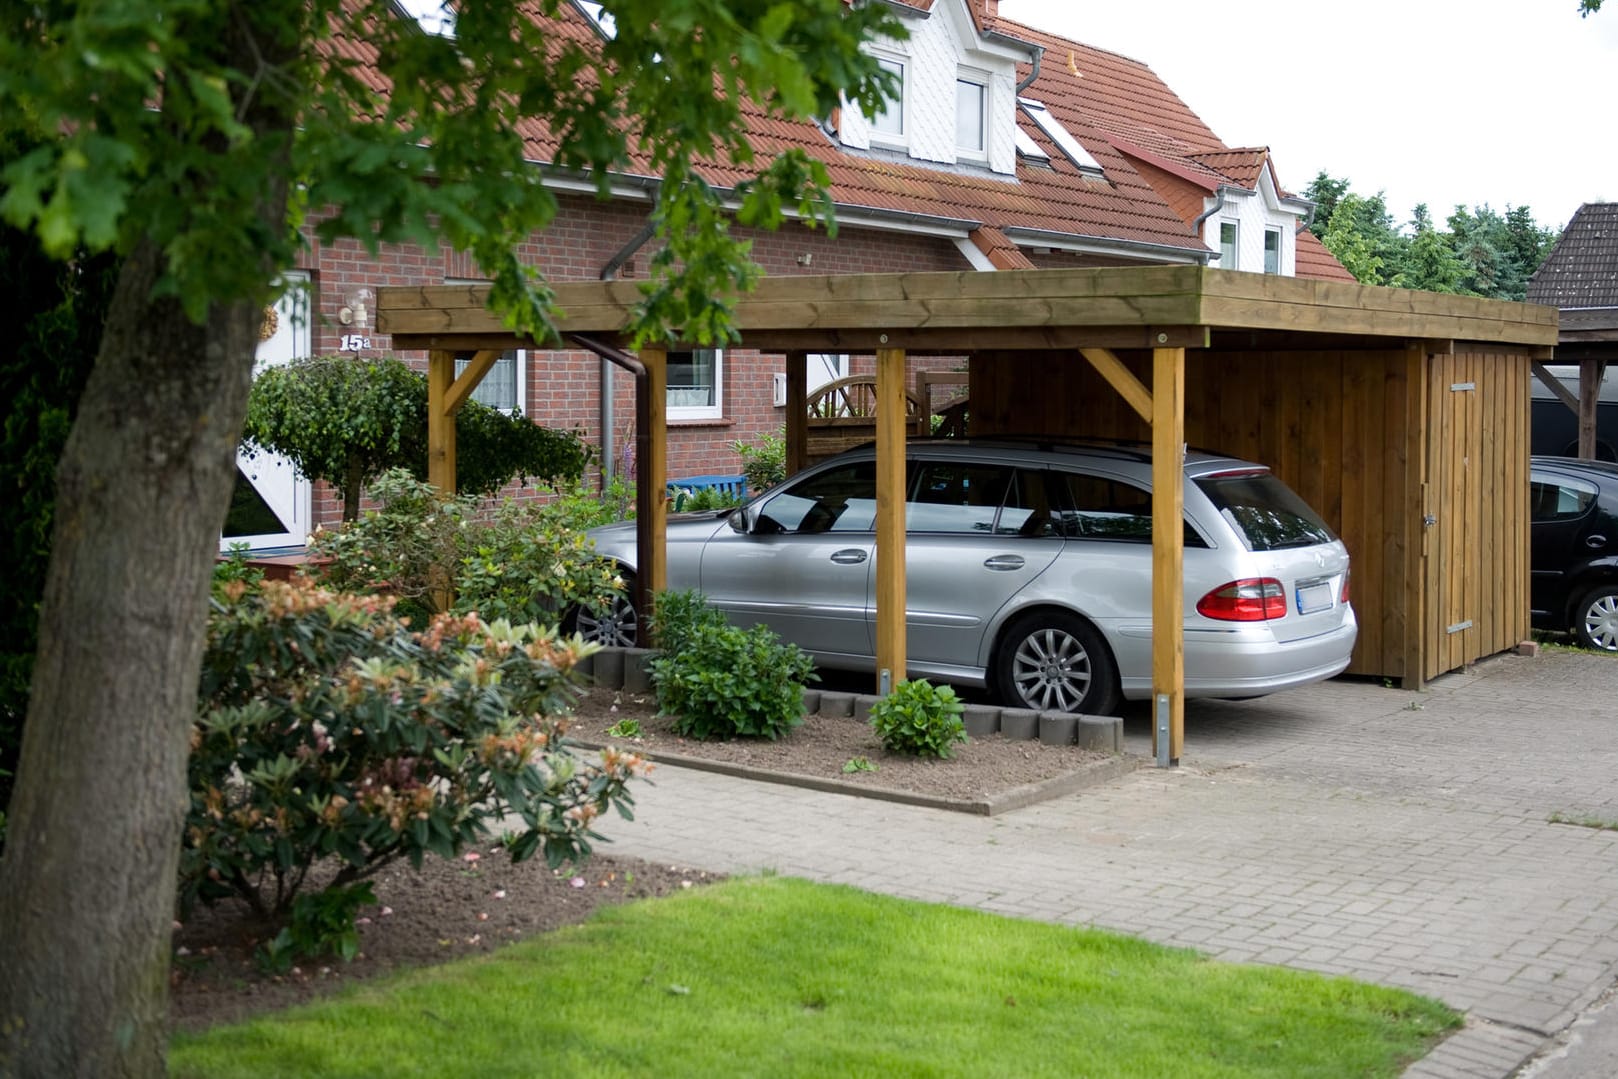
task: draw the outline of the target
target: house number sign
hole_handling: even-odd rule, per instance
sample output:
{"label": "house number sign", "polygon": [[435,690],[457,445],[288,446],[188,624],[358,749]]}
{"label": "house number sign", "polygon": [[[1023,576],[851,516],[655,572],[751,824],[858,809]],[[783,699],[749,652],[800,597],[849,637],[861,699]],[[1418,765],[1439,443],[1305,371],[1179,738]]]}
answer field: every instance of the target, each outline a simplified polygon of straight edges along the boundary
{"label": "house number sign", "polygon": [[339,350],[343,352],[358,352],[372,348],[370,336],[358,334],[345,334],[341,336]]}

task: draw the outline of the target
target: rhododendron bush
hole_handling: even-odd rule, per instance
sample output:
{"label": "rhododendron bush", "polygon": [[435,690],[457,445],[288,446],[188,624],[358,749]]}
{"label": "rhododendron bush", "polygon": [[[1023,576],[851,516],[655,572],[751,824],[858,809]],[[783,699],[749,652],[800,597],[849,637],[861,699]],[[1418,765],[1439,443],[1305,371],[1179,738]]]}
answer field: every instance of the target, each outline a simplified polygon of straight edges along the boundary
{"label": "rhododendron bush", "polygon": [[476,614],[440,615],[420,632],[394,617],[389,597],[342,595],[301,580],[250,588],[240,582],[226,584],[213,605],[190,758],[190,803],[181,864],[181,904],[239,896],[265,918],[285,918],[314,864],[330,857],[339,866],[327,889],[345,889],[401,857],[418,866],[426,853],[453,857],[501,827],[506,850],[519,862],[541,850],[552,867],[589,856],[597,818],[611,807],[628,820],[633,802],[626,783],[646,766],[636,756],[607,751],[598,762],[579,759],[562,741],[575,691],[575,665],[591,646],[530,624],[484,623]]}

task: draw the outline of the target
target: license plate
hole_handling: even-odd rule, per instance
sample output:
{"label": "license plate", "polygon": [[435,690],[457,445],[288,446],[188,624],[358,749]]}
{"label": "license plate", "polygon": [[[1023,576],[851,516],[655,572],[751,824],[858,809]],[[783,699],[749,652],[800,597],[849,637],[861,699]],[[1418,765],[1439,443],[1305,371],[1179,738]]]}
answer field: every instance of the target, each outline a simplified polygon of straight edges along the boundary
{"label": "license plate", "polygon": [[1333,591],[1330,582],[1304,584],[1296,590],[1296,605],[1298,613],[1304,615],[1330,609],[1333,604]]}

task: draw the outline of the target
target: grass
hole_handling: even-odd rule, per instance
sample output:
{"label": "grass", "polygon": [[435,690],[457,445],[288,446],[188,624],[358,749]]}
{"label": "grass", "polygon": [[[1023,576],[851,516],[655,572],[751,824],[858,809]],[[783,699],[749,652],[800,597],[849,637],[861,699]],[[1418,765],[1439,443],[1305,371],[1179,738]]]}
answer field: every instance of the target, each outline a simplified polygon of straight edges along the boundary
{"label": "grass", "polygon": [[1609,830],[1618,831],[1618,820],[1598,817],[1591,815],[1572,815],[1557,811],[1550,814],[1549,823],[1565,824],[1599,830]]}
{"label": "grass", "polygon": [[1278,968],[1226,964],[1114,934],[1011,919],[785,878],[738,878],[678,896],[605,909],[589,922],[479,958],[419,971],[315,1005],[174,1040],[169,1057],[173,1076],[441,1077],[806,1076],[1286,1077],[1396,1076],[1461,1020],[1446,1006],[1406,992]]}

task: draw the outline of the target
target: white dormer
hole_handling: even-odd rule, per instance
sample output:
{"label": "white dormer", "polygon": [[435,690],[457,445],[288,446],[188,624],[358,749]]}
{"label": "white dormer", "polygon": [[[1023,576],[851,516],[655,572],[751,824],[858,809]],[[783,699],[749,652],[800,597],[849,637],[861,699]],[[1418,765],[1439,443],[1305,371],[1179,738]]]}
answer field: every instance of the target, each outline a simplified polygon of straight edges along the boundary
{"label": "white dormer", "polygon": [[900,78],[901,96],[875,117],[865,117],[858,108],[844,105],[838,136],[847,147],[901,152],[920,162],[983,167],[1000,174],[1014,175],[1016,166],[1016,64],[1030,61],[1037,47],[997,35],[980,34],[964,0],[939,0],[928,13],[897,3],[893,8],[905,18],[912,35],[907,42],[876,39],[865,50]]}
{"label": "white dormer", "polygon": [[1209,264],[1216,268],[1296,276],[1296,235],[1306,222],[1313,204],[1306,200],[1282,194],[1275,182],[1270,163],[1266,160],[1261,167],[1254,189],[1248,189],[1232,185],[1221,185],[1204,202],[1203,240],[1217,255]]}

